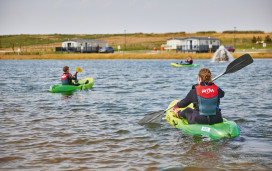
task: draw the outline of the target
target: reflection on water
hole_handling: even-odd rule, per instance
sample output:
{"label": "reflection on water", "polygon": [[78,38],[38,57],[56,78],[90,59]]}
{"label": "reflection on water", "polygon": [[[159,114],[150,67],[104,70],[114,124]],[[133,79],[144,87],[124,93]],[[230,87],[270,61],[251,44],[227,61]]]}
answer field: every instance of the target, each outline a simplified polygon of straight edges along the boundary
{"label": "reflection on water", "polygon": [[[235,169],[240,170],[270,170],[272,166],[271,162],[272,154],[271,135],[272,131],[271,112],[272,75],[271,68],[272,60],[255,60],[253,64],[233,74],[225,75],[215,82],[227,93],[221,102],[222,114],[229,120],[235,121],[240,127],[241,135],[233,139],[225,139],[210,141],[203,137],[194,137],[174,128],[164,120],[160,124],[140,125],[136,123],[147,113],[165,109],[173,99],[183,98],[197,80],[197,74],[200,68],[205,67],[210,68],[214,76],[221,74],[229,63],[213,63],[208,60],[194,60],[202,66],[194,68],[175,68],[170,66],[171,60],[89,60],[67,61],[36,60],[15,61],[0,61],[0,70],[2,74],[0,78],[0,91],[1,95],[0,102],[0,169],[5,170],[105,170],[179,170],[183,169],[202,170],[220,169],[227,170]],[[84,70],[77,78],[93,77],[95,82],[93,89],[86,91],[76,91],[70,94],[54,93],[47,92],[51,84],[60,84],[61,68],[65,65],[70,65],[71,72],[78,66]],[[47,67],[46,77],[40,71]]]}
{"label": "reflection on water", "polygon": [[[75,93],[72,91],[71,92],[61,92],[61,93],[59,93],[59,94],[61,94],[63,99],[68,99],[68,98],[72,98],[72,95]],[[57,94],[58,94],[58,93]]]}

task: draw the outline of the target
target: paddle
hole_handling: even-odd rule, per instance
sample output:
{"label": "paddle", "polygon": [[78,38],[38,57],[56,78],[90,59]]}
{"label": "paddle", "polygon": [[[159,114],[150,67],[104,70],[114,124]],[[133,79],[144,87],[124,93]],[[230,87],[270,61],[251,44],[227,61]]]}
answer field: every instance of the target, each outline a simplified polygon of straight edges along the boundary
{"label": "paddle", "polygon": [[[78,72],[82,72],[82,69],[80,67],[76,67],[76,74],[74,75],[77,75]],[[77,80],[73,80],[71,81],[77,82]],[[78,77],[76,77],[76,78],[77,78]]]}
{"label": "paddle", "polygon": [[[78,67],[76,67],[76,71],[78,72],[82,72],[82,69]],[[88,83],[87,81],[81,86],[81,90],[84,90],[84,86]]]}
{"label": "paddle", "polygon": [[[252,63],[253,63],[253,60],[249,54],[245,54],[241,56],[233,61],[228,65],[226,69],[223,73],[216,77],[211,81],[213,81],[226,74],[233,73],[243,68]],[[172,105],[174,106],[171,106],[165,110],[162,110],[148,114],[146,114],[146,116],[138,122],[138,124],[155,123],[159,123],[162,119],[163,114],[170,109],[176,105]]]}
{"label": "paddle", "polygon": [[82,72],[82,69],[78,67],[76,67],[76,71],[78,72]]}
{"label": "paddle", "polygon": [[213,81],[217,79],[225,74],[233,73],[243,68],[252,63],[253,63],[253,59],[252,58],[249,54],[245,54],[241,56],[230,63],[227,67],[225,72],[216,77],[211,81]]}

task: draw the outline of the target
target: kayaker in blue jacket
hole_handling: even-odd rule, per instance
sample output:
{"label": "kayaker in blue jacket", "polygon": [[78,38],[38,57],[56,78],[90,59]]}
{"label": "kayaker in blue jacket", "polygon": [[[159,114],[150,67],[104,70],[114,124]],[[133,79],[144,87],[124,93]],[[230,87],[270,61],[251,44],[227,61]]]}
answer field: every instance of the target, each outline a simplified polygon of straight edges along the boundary
{"label": "kayaker in blue jacket", "polygon": [[68,66],[64,66],[63,69],[64,72],[61,77],[62,85],[76,85],[76,86],[80,84],[75,84],[71,81],[73,80],[77,81],[77,73],[79,72],[75,72],[73,75],[69,73],[69,68]]}
{"label": "kayaker in blue jacket", "polygon": [[191,56],[189,56],[189,58],[185,61],[184,62],[182,61],[181,60],[180,64],[187,65],[193,64],[193,60]]}
{"label": "kayaker in blue jacket", "polygon": [[[221,115],[221,110],[219,107],[220,102],[220,98],[224,98],[224,91],[217,86],[215,84],[211,82],[212,80],[212,76],[210,71],[208,68],[204,68],[199,71],[198,80],[198,84],[192,86],[192,88],[185,98],[183,100],[177,101],[176,105],[172,108],[174,112],[178,118],[186,118],[189,124],[212,124],[219,123],[223,122],[222,113]],[[189,108],[189,107],[182,111],[181,111],[176,108],[182,108],[186,107],[191,103],[193,103],[194,107],[194,109]]]}

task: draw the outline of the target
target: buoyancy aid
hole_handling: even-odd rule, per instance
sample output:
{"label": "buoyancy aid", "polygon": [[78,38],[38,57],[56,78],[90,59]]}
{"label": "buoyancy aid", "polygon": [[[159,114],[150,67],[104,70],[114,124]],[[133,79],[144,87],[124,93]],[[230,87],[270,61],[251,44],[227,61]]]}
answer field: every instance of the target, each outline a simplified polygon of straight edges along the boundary
{"label": "buoyancy aid", "polygon": [[65,73],[61,76],[62,85],[70,85],[68,77],[69,77],[69,74]]}
{"label": "buoyancy aid", "polygon": [[198,103],[199,107],[199,111],[200,115],[207,116],[216,115],[216,111],[218,107],[218,88],[217,86],[213,84],[208,84],[210,85],[202,86],[204,85],[199,85],[195,86],[197,94]]}
{"label": "buoyancy aid", "polygon": [[189,59],[188,62],[189,64],[193,64],[193,60],[191,59]]}

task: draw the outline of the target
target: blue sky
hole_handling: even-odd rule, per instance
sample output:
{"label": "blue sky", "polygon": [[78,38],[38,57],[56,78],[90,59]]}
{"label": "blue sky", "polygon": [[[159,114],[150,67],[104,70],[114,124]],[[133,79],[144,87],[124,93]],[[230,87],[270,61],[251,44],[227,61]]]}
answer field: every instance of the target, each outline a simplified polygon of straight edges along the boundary
{"label": "blue sky", "polygon": [[141,32],[146,33],[157,33],[180,32],[184,31],[188,33],[192,33],[200,31],[214,31],[221,32],[227,30],[234,30],[234,26],[238,30],[261,30],[267,32],[272,32],[272,0],[0,0],[0,35],[19,34],[107,34],[125,33],[137,33]]}

